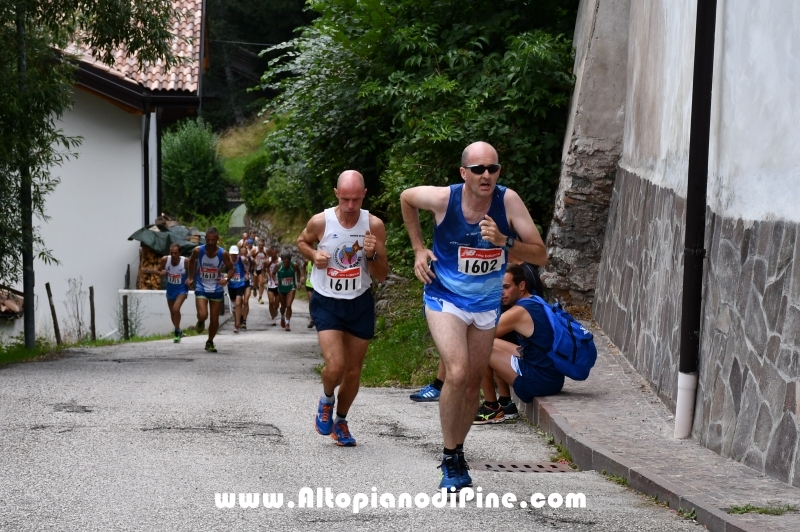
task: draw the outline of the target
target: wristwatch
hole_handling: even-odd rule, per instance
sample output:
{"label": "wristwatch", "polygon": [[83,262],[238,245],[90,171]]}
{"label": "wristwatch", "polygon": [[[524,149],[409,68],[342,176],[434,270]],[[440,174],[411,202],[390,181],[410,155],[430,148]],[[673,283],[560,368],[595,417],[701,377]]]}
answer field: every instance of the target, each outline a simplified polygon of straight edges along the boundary
{"label": "wristwatch", "polygon": [[515,243],[515,238],[512,236],[508,236],[506,239],[506,247],[509,248],[513,247]]}
{"label": "wristwatch", "polygon": [[375,250],[372,256],[367,258],[368,261],[373,261],[377,260],[379,256],[377,250]]}

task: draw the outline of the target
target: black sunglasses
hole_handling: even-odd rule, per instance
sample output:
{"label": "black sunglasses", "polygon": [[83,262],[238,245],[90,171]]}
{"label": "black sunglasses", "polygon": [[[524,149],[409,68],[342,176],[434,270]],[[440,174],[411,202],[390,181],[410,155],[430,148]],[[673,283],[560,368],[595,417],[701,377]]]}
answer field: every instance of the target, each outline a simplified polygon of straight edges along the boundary
{"label": "black sunglasses", "polygon": [[500,164],[492,164],[488,165],[474,165],[464,166],[468,169],[474,174],[481,175],[487,170],[488,170],[490,174],[496,173],[500,170],[501,166]]}

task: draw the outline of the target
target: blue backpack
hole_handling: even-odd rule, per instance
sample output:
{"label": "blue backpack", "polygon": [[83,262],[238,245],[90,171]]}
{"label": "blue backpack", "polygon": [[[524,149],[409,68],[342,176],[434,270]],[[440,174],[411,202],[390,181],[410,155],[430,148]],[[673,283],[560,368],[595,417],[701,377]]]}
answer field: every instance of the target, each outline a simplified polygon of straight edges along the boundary
{"label": "blue backpack", "polygon": [[592,333],[584,327],[573,317],[561,307],[560,303],[550,304],[538,296],[530,296],[541,304],[553,330],[554,336],[553,346],[548,354],[558,371],[573,380],[586,380],[597,359],[597,352]]}

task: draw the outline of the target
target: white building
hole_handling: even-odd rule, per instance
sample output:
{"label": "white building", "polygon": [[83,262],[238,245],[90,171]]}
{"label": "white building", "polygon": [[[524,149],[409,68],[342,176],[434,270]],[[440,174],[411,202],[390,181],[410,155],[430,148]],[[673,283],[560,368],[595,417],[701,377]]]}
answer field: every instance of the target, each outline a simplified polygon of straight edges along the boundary
{"label": "white building", "polygon": [[[115,334],[117,327],[118,290],[123,289],[127,267],[131,267],[131,288],[135,283],[139,257],[139,242],[126,240],[136,229],[153,223],[161,208],[160,139],[163,128],[178,119],[195,114],[200,104],[202,65],[206,67],[202,0],[175,0],[176,7],[189,15],[181,19],[174,29],[178,36],[191,38],[189,43],[177,39],[172,49],[176,56],[191,59],[183,65],[167,69],[158,63],[138,70],[134,59],[117,52],[115,66],[110,68],[96,61],[84,50],[69,50],[82,59],[76,77],[73,109],[64,116],[61,125],[66,135],[83,137],[78,156],[52,171],[61,182],[46,199],[46,212],[50,219],[39,225],[43,240],[60,264],[51,266],[35,260],[36,325],[37,335],[51,335],[53,327],[45,286],[49,281],[63,336],[67,314],[65,303],[70,279],[82,279],[83,289],[94,286],[97,337]],[[9,322],[0,321],[0,339],[22,332],[22,319]],[[85,311],[88,325],[88,296]]]}

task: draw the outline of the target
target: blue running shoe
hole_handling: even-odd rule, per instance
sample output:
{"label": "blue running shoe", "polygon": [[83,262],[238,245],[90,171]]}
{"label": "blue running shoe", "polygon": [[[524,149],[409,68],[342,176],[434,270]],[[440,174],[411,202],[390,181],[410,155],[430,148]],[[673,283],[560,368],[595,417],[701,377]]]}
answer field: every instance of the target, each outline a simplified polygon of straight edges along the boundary
{"label": "blue running shoe", "polygon": [[430,402],[439,401],[441,391],[435,388],[430,384],[429,384],[417,392],[410,395],[410,400],[417,402]]}
{"label": "blue running shoe", "polygon": [[439,489],[445,488],[449,494],[452,487],[457,493],[463,486],[461,476],[461,469],[459,461],[459,455],[444,455],[440,466],[441,472],[441,480],[439,485]]}
{"label": "blue running shoe", "polygon": [[315,420],[315,426],[318,433],[322,435],[330,435],[333,427],[333,413],[334,403],[327,403],[321,398],[318,405],[318,411]]}
{"label": "blue running shoe", "polygon": [[472,479],[468,472],[469,468],[470,469],[467,463],[463,452],[458,452],[457,454],[459,461],[459,471],[460,469],[459,479],[461,484],[461,488],[468,487],[472,487]]}
{"label": "blue running shoe", "polygon": [[346,420],[340,420],[333,425],[333,432],[330,437],[336,441],[337,445],[349,447],[352,446],[356,446],[356,440],[352,436],[349,431],[348,425]]}

